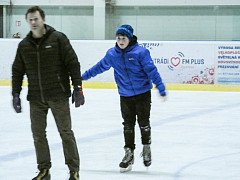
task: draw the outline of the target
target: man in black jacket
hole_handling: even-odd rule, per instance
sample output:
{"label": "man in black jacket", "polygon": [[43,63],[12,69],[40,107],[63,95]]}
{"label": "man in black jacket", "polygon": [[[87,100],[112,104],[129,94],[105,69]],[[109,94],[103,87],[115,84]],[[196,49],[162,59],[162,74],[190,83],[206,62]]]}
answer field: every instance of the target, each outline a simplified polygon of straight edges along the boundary
{"label": "man in black jacket", "polygon": [[80,66],[77,56],[72,47],[67,37],[62,33],[57,31],[53,28],[45,23],[45,13],[40,7],[35,6],[28,9],[26,13],[26,19],[30,27],[30,32],[19,44],[14,62],[12,66],[12,84],[13,106],[17,113],[21,113],[21,106],[20,93],[22,89],[22,83],[24,75],[26,74],[28,81],[28,92],[27,99],[30,103],[30,110],[31,126],[34,142],[39,172],[39,174],[33,179],[42,180],[50,180],[50,175],[51,161],[48,142],[46,137],[47,115],[49,109],[51,110],[55,119],[62,141],[64,151],[65,161],[70,171],[70,179],[72,180],[79,179],[79,156],[75,138],[72,130],[70,113],[69,100],[71,94],[70,77],[74,88],[72,95],[72,102],[75,103],[75,107],[78,107],[84,104],[84,98],[82,88],[82,84]]}

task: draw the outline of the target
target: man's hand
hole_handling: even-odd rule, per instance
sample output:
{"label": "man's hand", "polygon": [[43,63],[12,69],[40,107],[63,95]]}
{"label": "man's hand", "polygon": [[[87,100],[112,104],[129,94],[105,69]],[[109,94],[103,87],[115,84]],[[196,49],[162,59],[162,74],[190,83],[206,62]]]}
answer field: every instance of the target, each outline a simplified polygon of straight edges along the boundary
{"label": "man's hand", "polygon": [[16,92],[13,96],[13,106],[16,112],[17,113],[21,113],[21,100],[19,96],[21,96],[17,93]]}
{"label": "man's hand", "polygon": [[79,107],[85,103],[85,100],[82,89],[82,86],[78,86],[74,87],[74,89],[72,95],[72,103],[76,102],[75,103],[75,107]]}

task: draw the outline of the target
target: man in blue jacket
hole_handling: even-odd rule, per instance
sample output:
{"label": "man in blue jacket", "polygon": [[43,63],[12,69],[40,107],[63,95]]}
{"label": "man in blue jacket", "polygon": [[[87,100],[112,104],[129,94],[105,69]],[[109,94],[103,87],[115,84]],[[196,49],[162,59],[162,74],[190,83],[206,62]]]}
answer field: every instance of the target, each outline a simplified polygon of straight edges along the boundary
{"label": "man in blue jacket", "polygon": [[151,165],[151,152],[150,148],[151,140],[150,111],[151,107],[151,95],[152,83],[154,83],[159,91],[161,97],[166,98],[165,87],[154,63],[151,58],[149,50],[138,45],[137,38],[133,33],[133,28],[129,25],[121,25],[116,32],[116,45],[108,50],[104,58],[99,61],[98,63],[88,70],[82,75],[82,80],[87,80],[110,69],[112,66],[114,69],[114,77],[118,87],[118,91],[120,95],[120,99],[121,111],[123,119],[125,146],[124,145],[125,155],[120,164],[120,172],[130,171],[134,162],[135,136],[135,130],[136,116],[141,132],[141,136],[143,147],[143,151],[142,153],[144,165],[147,167]]}

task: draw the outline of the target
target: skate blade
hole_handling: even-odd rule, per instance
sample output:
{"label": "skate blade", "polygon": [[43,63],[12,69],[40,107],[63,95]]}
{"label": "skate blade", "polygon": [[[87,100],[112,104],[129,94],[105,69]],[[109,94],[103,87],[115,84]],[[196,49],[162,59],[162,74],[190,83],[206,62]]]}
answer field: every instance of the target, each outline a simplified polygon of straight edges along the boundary
{"label": "skate blade", "polygon": [[151,166],[151,162],[144,162],[144,166],[147,167]]}
{"label": "skate blade", "polygon": [[122,173],[131,171],[132,169],[132,165],[130,165],[126,168],[120,168],[120,172]]}

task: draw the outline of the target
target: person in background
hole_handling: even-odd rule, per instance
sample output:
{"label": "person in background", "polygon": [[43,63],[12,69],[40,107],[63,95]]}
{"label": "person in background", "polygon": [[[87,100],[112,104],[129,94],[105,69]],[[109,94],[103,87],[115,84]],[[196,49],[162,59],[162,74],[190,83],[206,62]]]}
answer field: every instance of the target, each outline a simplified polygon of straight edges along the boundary
{"label": "person in background", "polygon": [[151,107],[151,95],[152,83],[154,83],[159,92],[161,97],[165,100],[166,96],[165,86],[162,81],[160,75],[155,66],[148,50],[140,46],[137,41],[137,37],[133,33],[133,28],[129,24],[124,24],[117,29],[116,34],[116,45],[108,50],[104,58],[99,61],[98,63],[82,74],[82,79],[87,80],[108,70],[113,67],[114,71],[114,75],[120,97],[121,112],[123,120],[123,131],[125,143],[124,150],[125,148],[125,155],[119,165],[120,167],[120,172],[130,171],[134,162],[135,136],[135,124],[137,119],[140,128],[142,144],[143,144],[142,156],[144,165],[147,167],[151,165],[151,151],[150,147],[151,141],[150,111]]}
{"label": "person in background", "polygon": [[70,172],[70,176],[69,180],[79,180],[79,156],[76,142],[72,128],[70,113],[69,98],[71,95],[71,89],[70,78],[74,88],[72,96],[72,102],[75,102],[75,108],[83,105],[85,101],[82,89],[82,84],[80,66],[77,56],[70,43],[68,38],[62,33],[57,31],[52,27],[46,24],[45,23],[45,13],[39,6],[33,6],[27,10],[25,16],[30,28],[30,32],[28,34],[19,44],[17,50],[15,59],[12,66],[12,85],[13,107],[17,113],[21,113],[21,106],[20,93],[22,89],[22,84],[25,73],[28,80],[28,92],[27,99],[30,104],[30,110],[31,128],[34,142],[39,173],[33,180],[50,180],[50,174],[51,162],[49,146],[46,136],[47,118],[48,110],[50,109],[53,115],[62,140],[65,159],[65,162],[68,166]]}

